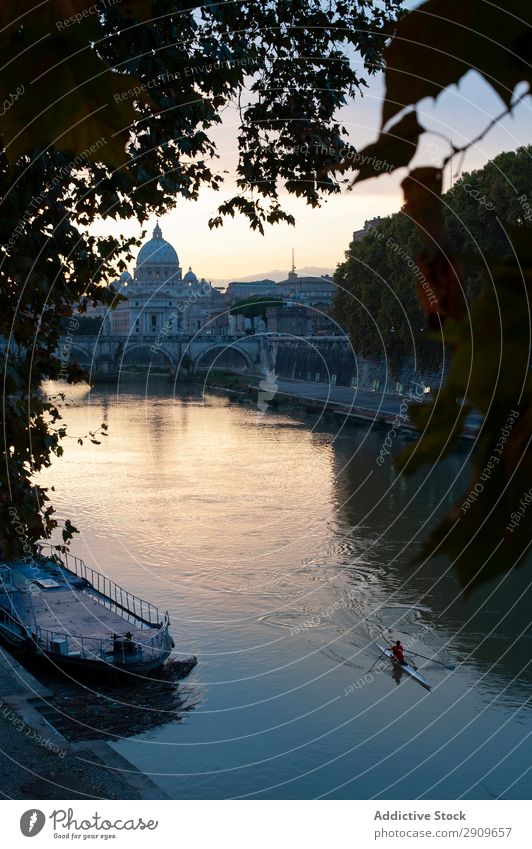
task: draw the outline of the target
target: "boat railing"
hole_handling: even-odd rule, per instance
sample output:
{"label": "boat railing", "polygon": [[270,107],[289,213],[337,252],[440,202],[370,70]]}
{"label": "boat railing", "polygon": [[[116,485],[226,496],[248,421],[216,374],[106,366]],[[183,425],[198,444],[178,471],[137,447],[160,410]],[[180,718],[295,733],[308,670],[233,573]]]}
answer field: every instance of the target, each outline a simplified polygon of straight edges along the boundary
{"label": "boat railing", "polygon": [[22,640],[26,640],[31,634],[31,630],[22,620],[15,608],[11,605],[11,610],[7,609],[7,604],[1,607],[0,612],[0,623],[7,629],[17,636]]}
{"label": "boat railing", "polygon": [[[26,638],[30,636],[31,631],[28,625],[23,621],[17,608],[14,602],[13,595],[14,587],[11,579],[11,575],[9,572],[9,584],[6,586],[6,576],[3,571],[0,575],[0,592],[1,614],[6,624],[9,623],[12,627],[22,638]],[[35,621],[35,612],[31,596],[28,596],[29,607],[34,623]]]}
{"label": "boat railing", "polygon": [[103,661],[111,665],[119,663],[124,665],[156,660],[171,651],[173,645],[169,630],[169,618],[167,612],[161,625],[155,634],[142,640],[128,639],[120,635],[111,634],[106,638],[73,635],[54,631],[41,627],[37,627],[33,637],[38,651],[73,659],[84,659],[96,661]]}
{"label": "boat railing", "polygon": [[[65,551],[61,557],[62,564],[71,572],[88,582],[96,592],[146,626],[153,628],[159,628],[163,623],[163,618],[157,607],[131,593],[101,573],[85,564],[83,560]],[[39,547],[41,552],[48,551],[51,557],[57,556],[51,545],[42,543]]]}

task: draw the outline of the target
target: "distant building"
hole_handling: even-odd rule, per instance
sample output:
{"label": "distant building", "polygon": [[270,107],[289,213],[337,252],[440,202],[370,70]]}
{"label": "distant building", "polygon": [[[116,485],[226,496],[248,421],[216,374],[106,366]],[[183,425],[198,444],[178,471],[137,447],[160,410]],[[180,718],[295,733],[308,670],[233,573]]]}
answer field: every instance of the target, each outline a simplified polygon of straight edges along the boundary
{"label": "distant building", "polygon": [[313,306],[318,303],[326,304],[330,307],[336,288],[333,279],[328,274],[320,277],[306,276],[299,277],[295,272],[290,272],[287,279],[276,284],[275,294],[286,300],[295,302],[309,306]]}
{"label": "distant building", "polygon": [[117,335],[151,335],[155,336],[183,334],[191,335],[199,331],[208,323],[211,313],[223,307],[223,295],[204,279],[199,280],[190,267],[183,277],[177,253],[171,244],[163,239],[160,226],[156,223],[152,238],[143,245],[138,254],[134,274],[125,271],[119,279],[112,284],[126,299],[109,313],[108,332]]}
{"label": "distant building", "polygon": [[377,217],[372,219],[366,220],[362,229],[353,232],[353,241],[360,241],[368,235],[383,219],[381,217]]}
{"label": "distant building", "polygon": [[243,335],[248,331],[251,331],[252,327],[252,320],[239,313],[235,314],[228,314],[227,318],[228,324],[228,336]]}
{"label": "distant building", "polygon": [[275,293],[277,284],[274,281],[267,279],[255,281],[231,282],[228,286],[226,292],[226,302],[231,303],[254,296],[261,296],[272,297]]}
{"label": "distant building", "polygon": [[126,307],[119,310],[116,310],[115,313],[111,313],[112,319],[112,332],[121,335],[128,335],[131,324],[130,311]]}
{"label": "distant building", "polygon": [[[204,279],[199,279],[191,268],[183,274],[178,255],[173,246],[163,238],[161,228],[157,222],[152,236],[140,249],[133,274],[126,271],[111,286],[125,298],[113,311],[101,306],[92,312],[95,317],[99,310],[104,318],[102,333],[124,336],[152,336],[156,338],[179,335],[190,336],[200,335],[229,336],[269,331],[297,336],[314,335],[333,335],[339,331],[329,315],[336,287],[331,276],[298,276],[293,265],[285,280],[278,283],[269,279],[250,281],[232,281],[223,293]],[[283,304],[267,307],[266,320],[258,316],[251,318],[240,315],[232,315],[229,311],[233,303],[253,297],[275,298]]]}
{"label": "distant building", "polygon": [[312,320],[310,311],[303,306],[293,303],[288,303],[281,306],[274,306],[266,308],[266,319],[269,332],[299,337],[303,337],[312,335]]}
{"label": "distant building", "polygon": [[[320,276],[298,276],[293,266],[286,279],[278,283],[270,280],[243,282],[233,282],[228,286],[225,297],[227,305],[252,297],[274,298],[284,302],[280,305],[266,306],[266,323],[268,332],[289,334],[297,336],[332,333],[335,326],[328,316],[336,288],[333,279],[328,275]],[[228,320],[227,327],[221,319],[216,324],[218,333],[222,335],[249,331],[249,327],[232,319]],[[252,332],[258,332],[256,324]]]}
{"label": "distant building", "polygon": [[330,305],[319,303],[313,306],[311,314],[312,334],[314,336],[326,335],[327,336],[345,335],[345,331],[330,316]]}

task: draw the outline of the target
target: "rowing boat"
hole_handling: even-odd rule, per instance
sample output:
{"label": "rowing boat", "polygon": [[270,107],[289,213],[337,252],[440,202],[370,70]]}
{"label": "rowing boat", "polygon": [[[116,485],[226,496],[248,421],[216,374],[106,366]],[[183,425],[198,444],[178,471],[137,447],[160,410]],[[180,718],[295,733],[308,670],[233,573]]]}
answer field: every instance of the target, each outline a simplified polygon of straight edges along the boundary
{"label": "rowing boat", "polygon": [[396,665],[420,684],[429,691],[431,690],[431,686],[422,675],[407,663],[403,664],[399,664],[395,658],[392,651],[381,646],[382,645],[377,644],[377,648],[390,659],[392,663]]}

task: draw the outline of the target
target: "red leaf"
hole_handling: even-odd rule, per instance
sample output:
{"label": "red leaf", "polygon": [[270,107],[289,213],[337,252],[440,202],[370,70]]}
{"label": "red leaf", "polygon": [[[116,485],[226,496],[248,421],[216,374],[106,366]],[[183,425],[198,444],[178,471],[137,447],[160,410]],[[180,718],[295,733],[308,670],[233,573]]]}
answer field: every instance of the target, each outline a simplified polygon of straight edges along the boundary
{"label": "red leaf", "polygon": [[418,260],[418,267],[423,277],[418,280],[418,295],[422,309],[429,318],[429,326],[437,328],[441,319],[448,317],[460,319],[465,312],[465,301],[461,284],[461,268],[459,262],[448,245],[445,231],[443,202],[441,197],[442,185],[442,173],[440,169],[429,167],[416,169],[409,174],[402,183],[406,203],[405,211],[417,224],[423,248]]}

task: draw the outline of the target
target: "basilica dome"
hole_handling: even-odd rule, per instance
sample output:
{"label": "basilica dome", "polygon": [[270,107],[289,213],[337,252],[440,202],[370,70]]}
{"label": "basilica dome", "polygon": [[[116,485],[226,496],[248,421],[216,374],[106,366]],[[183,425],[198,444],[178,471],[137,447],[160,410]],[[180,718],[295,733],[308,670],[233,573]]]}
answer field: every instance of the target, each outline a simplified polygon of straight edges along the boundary
{"label": "basilica dome", "polygon": [[177,253],[170,243],[162,238],[162,230],[157,222],[153,232],[153,237],[142,246],[137,257],[137,268],[143,268],[147,266],[172,266],[179,267],[179,261]]}
{"label": "basilica dome", "polygon": [[191,267],[189,267],[188,272],[184,275],[183,280],[183,282],[188,284],[190,285],[194,285],[198,283],[198,279],[195,273],[192,271]]}

